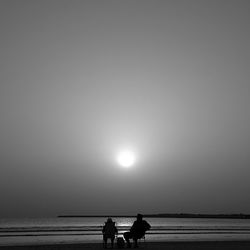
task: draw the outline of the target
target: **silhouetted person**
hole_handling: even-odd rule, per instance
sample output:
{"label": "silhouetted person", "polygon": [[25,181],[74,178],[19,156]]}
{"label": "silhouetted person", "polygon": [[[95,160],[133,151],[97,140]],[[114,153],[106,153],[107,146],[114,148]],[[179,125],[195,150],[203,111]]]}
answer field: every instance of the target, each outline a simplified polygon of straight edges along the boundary
{"label": "silhouetted person", "polygon": [[107,240],[110,239],[111,239],[111,248],[113,248],[114,244],[115,235],[118,234],[118,231],[115,225],[115,221],[114,223],[111,218],[108,218],[103,227],[102,232],[103,234],[104,248],[107,248]]}
{"label": "silhouetted person", "polygon": [[147,221],[143,220],[143,215],[141,214],[137,214],[137,220],[135,221],[134,222],[129,232],[125,232],[124,235],[124,237],[127,243],[127,247],[130,248],[131,248],[131,244],[129,240],[129,239],[133,239],[134,243],[134,247],[137,248],[138,246],[137,241],[145,235],[146,231],[150,229],[151,227],[149,223]]}

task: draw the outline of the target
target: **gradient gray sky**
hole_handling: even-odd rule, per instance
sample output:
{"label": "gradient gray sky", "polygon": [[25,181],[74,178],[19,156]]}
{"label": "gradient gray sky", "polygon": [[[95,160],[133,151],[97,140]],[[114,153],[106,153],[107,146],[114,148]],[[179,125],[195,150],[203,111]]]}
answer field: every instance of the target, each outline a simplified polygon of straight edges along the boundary
{"label": "gradient gray sky", "polygon": [[[0,195],[1,203],[0,216],[53,216],[59,214],[124,214],[168,212],[221,213],[250,213],[250,97],[250,33],[250,0],[167,0],[163,1],[133,0],[80,1],[76,0],[1,0],[0,5],[0,172]],[[121,168],[116,161],[117,154],[123,147],[135,151],[137,160],[134,166],[128,169]]]}

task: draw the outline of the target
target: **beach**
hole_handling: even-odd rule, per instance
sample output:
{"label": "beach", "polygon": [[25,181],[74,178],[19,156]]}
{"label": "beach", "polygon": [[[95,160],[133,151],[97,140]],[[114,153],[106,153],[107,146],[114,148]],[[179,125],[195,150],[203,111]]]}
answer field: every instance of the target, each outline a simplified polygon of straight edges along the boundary
{"label": "beach", "polygon": [[[139,249],[148,249],[161,250],[165,249],[172,250],[215,250],[219,249],[236,250],[250,250],[250,241],[181,241],[175,242],[144,242],[139,245]],[[102,243],[84,243],[80,244],[62,244],[40,245],[34,245],[12,246],[1,246],[0,249],[3,250],[21,250],[25,249],[30,250],[36,249],[37,250],[82,250],[88,249],[92,250],[103,249]],[[118,249],[115,245],[114,249]]]}

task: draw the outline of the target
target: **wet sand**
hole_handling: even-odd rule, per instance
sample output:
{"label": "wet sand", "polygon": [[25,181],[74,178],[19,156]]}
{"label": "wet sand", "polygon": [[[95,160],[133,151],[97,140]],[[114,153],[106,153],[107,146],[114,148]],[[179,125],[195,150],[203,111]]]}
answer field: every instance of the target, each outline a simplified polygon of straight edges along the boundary
{"label": "wet sand", "polygon": [[[221,249],[230,250],[250,250],[250,241],[184,241],[178,242],[142,242],[139,247],[139,249],[146,249],[161,250],[165,249],[170,250],[217,250]],[[47,245],[25,246],[0,246],[0,249],[10,250],[25,250],[23,249],[32,250],[34,249],[39,250],[85,250],[89,249],[92,250],[96,250],[103,249],[102,243],[84,243],[82,244],[61,244]],[[118,249],[115,245],[114,249]],[[110,246],[107,248],[110,249]],[[128,248],[123,248],[126,249]]]}

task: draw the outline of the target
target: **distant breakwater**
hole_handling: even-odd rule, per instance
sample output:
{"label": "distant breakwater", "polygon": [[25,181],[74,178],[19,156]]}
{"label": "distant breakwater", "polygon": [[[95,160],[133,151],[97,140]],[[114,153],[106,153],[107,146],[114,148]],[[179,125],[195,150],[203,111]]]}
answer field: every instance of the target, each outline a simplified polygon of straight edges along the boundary
{"label": "distant breakwater", "polygon": [[[201,214],[181,213],[165,213],[163,214],[144,214],[143,216],[146,218],[199,218],[226,219],[250,219],[250,214],[205,214]],[[131,218],[136,216],[134,215],[58,215],[57,217],[66,218],[83,217],[87,218],[87,217],[91,218],[96,217],[126,217]]]}

